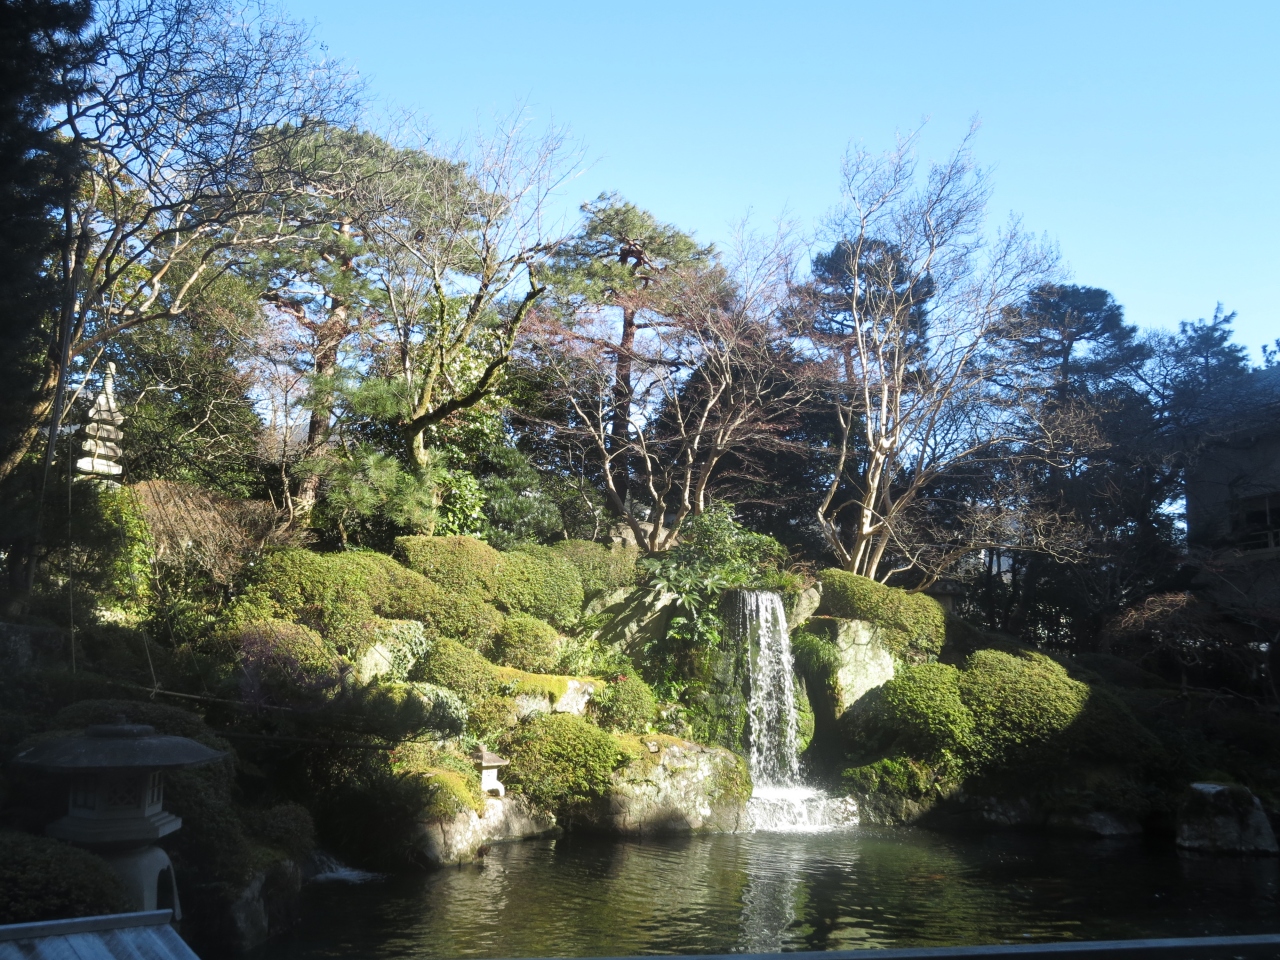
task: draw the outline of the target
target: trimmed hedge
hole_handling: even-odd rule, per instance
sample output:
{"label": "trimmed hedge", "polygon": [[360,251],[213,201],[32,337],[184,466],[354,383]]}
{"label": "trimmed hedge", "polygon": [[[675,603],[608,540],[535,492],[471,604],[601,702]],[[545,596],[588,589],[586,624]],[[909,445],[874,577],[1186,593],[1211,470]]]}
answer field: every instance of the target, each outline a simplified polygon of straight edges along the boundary
{"label": "trimmed hedge", "polygon": [[574,565],[580,575],[585,596],[608,594],[620,589],[627,589],[635,585],[637,578],[636,562],[639,555],[638,548],[631,544],[608,546],[590,541],[578,540],[564,540],[552,544],[550,549]]}
{"label": "trimmed hedge", "polygon": [[7,830],[0,834],[0,924],[24,923],[119,913],[132,909],[121,883],[103,859],[86,851],[52,839]]}
{"label": "trimmed hedge", "polygon": [[439,586],[456,593],[472,594],[488,600],[494,596],[495,573],[502,554],[482,541],[466,536],[404,536],[395,540],[395,556],[408,568],[424,576]]}
{"label": "trimmed hedge", "polygon": [[540,807],[562,814],[579,810],[604,796],[609,789],[612,773],[631,759],[612,736],[580,718],[570,714],[537,714],[508,733],[499,747],[511,762],[507,770],[507,781]]}
{"label": "trimmed hedge", "polygon": [[909,593],[842,570],[828,569],[819,574],[823,589],[821,602],[817,614],[841,618],[867,621],[878,627],[885,643],[896,656],[903,658],[936,655],[942,650],[946,637],[946,618],[942,606],[926,595]]}
{"label": "trimmed hedge", "polygon": [[576,621],[584,603],[582,580],[574,565],[550,548],[530,546],[503,555],[495,573],[495,604],[507,613],[527,613],[563,629]]}
{"label": "trimmed hedge", "polygon": [[514,613],[507,618],[496,642],[497,661],[504,665],[526,671],[549,673],[556,669],[559,661],[560,638],[555,628],[537,618],[521,613]]}
{"label": "trimmed hedge", "polygon": [[964,754],[970,742],[975,724],[973,717],[961,698],[961,673],[952,666],[934,663],[906,666],[881,687],[869,693],[850,715],[850,723],[855,736],[864,747],[894,755],[918,757],[932,762]]}
{"label": "trimmed hedge", "polygon": [[645,733],[658,705],[651,689],[640,677],[633,675],[617,675],[593,695],[591,703],[592,715],[603,729],[623,733]]}
{"label": "trimmed hedge", "polygon": [[247,590],[232,608],[227,622],[234,627],[247,622],[278,619],[301,623],[317,631],[343,655],[358,650],[365,641],[369,624],[378,618],[416,620],[438,635],[456,638],[477,647],[487,645],[501,628],[502,615],[478,595],[449,592],[385,555],[365,551],[325,554],[290,548],[273,554],[260,563]]}
{"label": "trimmed hedge", "polygon": [[247,623],[237,629],[231,638],[238,652],[242,667],[266,679],[302,687],[327,686],[337,682],[342,661],[333,648],[314,630],[301,624],[272,619]]}

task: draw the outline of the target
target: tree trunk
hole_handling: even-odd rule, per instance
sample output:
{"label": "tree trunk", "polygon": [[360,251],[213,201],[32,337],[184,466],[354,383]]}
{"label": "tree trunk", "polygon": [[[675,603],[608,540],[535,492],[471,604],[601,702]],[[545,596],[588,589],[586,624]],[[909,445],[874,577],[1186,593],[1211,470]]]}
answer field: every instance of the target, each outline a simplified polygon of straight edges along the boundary
{"label": "tree trunk", "polygon": [[613,387],[613,413],[610,429],[608,450],[615,488],[620,501],[625,506],[629,495],[630,463],[625,452],[629,442],[630,417],[633,395],[632,376],[632,360],[636,331],[635,311],[631,308],[623,308],[623,327],[616,355],[615,376]]}
{"label": "tree trunk", "polygon": [[[317,330],[317,351],[315,357],[314,373],[318,380],[330,378],[336,370],[339,350],[347,332],[348,307],[343,303],[335,302],[328,318]],[[309,459],[318,455],[328,441],[331,433],[333,392],[324,387],[316,397],[309,418],[304,458]],[[312,471],[301,480],[294,502],[294,523],[300,526],[305,524],[316,503],[321,479],[319,473]]]}

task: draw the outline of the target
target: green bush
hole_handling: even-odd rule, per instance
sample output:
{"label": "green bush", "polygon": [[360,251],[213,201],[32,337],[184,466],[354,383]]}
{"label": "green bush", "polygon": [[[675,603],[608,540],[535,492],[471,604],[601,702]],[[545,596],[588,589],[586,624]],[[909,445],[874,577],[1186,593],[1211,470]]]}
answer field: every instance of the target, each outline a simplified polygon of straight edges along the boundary
{"label": "green bush", "polygon": [[935,600],[922,594],[909,593],[842,570],[829,569],[821,572],[822,600],[817,614],[841,618],[867,621],[878,627],[886,644],[895,655],[903,659],[927,657],[941,652],[946,637],[946,619],[943,609]]}
{"label": "green bush", "polygon": [[477,595],[450,592],[382,554],[364,551],[324,554],[290,548],[268,556],[256,569],[249,587],[233,607],[228,619],[232,626],[256,620],[277,619],[299,622],[317,631],[343,655],[362,647],[369,623],[379,618],[421,621],[429,631],[480,647],[490,642],[501,625],[502,616]]}
{"label": "green bush", "polygon": [[507,770],[507,781],[540,807],[562,813],[571,813],[604,796],[610,786],[612,773],[630,759],[612,736],[580,718],[570,714],[537,714],[510,731],[501,744],[501,751],[511,762]]}
{"label": "green bush", "polygon": [[499,635],[496,645],[497,661],[504,665],[532,672],[549,673],[556,669],[559,659],[559,636],[556,630],[548,624],[534,617],[521,613],[515,613],[507,618]]}
{"label": "green bush", "polygon": [[495,574],[501,555],[496,549],[481,541],[467,536],[406,536],[395,539],[395,556],[408,568],[424,576],[439,586],[456,593],[471,594],[490,601],[494,596]]}
{"label": "green bush", "polygon": [[264,810],[252,811],[246,817],[250,830],[256,839],[280,851],[295,861],[303,861],[315,848],[315,825],[310,812],[298,803],[282,803]]}
{"label": "green bush", "polygon": [[874,762],[845,770],[842,777],[842,782],[846,790],[864,797],[880,796],[885,798],[919,800],[926,799],[934,793],[941,781],[940,774],[928,765],[909,758],[883,758]]}
{"label": "green bush", "polygon": [[478,774],[473,764],[464,759],[423,744],[410,743],[399,746],[392,754],[392,768],[398,776],[414,779],[421,783],[423,803],[419,816],[423,821],[438,822],[450,820],[458,814],[470,810],[483,815],[485,807]]}
{"label": "green bush", "polygon": [[1062,734],[1080,717],[1090,696],[1089,686],[1070,678],[1065,669],[1048,657],[1037,653],[1011,654],[995,650],[980,650],[969,656],[960,679],[960,694],[973,719],[973,733],[968,752],[982,765],[1002,765],[1019,755]]}
{"label": "green bush", "polygon": [[904,667],[880,688],[862,699],[851,715],[851,721],[868,743],[887,743],[887,752],[896,756],[910,756],[930,761],[938,761],[965,753],[974,729],[974,719],[961,699],[961,672],[952,666],[934,663]]}
{"label": "green bush", "polygon": [[94,854],[48,838],[8,830],[0,833],[0,924],[24,923],[127,912],[131,906],[119,880],[104,861]]}
{"label": "green bush", "polygon": [[248,623],[238,628],[231,637],[243,669],[270,682],[277,682],[299,687],[333,686],[338,680],[341,659],[330,645],[314,630],[303,625],[281,620],[267,620]]}
{"label": "green bush", "polygon": [[567,627],[577,619],[584,602],[582,581],[575,566],[550,548],[527,546],[516,552],[502,554],[495,575],[495,601],[498,607],[509,613],[527,613],[560,628]]}
{"label": "green bush", "polygon": [[627,589],[635,585],[637,578],[636,562],[639,555],[638,549],[631,544],[608,546],[590,541],[578,540],[564,540],[551,544],[551,549],[574,565],[580,574],[585,596],[608,594],[620,589]]}
{"label": "green bush", "polygon": [[446,638],[437,642],[419,664],[418,669],[423,679],[449,689],[460,695],[470,705],[497,693],[500,685],[494,665],[479,654],[457,642]]}
{"label": "green bush", "polygon": [[656,709],[656,700],[651,689],[640,677],[633,674],[619,674],[610,678],[602,689],[597,689],[591,700],[592,715],[603,729],[624,733],[642,733],[646,731]]}
{"label": "green bush", "polygon": [[[366,631],[361,647],[352,652],[351,660],[356,664],[358,676],[374,674],[392,681],[403,681],[409,678],[417,661],[425,655],[433,643],[433,637],[421,622],[412,620],[392,620],[377,618],[365,625]],[[369,656],[372,662],[362,667],[362,660]],[[378,653],[372,652],[379,647]]]}

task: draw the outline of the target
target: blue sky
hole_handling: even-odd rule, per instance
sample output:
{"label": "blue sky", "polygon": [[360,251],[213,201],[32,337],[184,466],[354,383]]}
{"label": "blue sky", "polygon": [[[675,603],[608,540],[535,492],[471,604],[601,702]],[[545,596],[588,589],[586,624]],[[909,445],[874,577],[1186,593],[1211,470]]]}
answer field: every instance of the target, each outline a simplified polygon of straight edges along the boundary
{"label": "blue sky", "polygon": [[1110,289],[1139,326],[1173,328],[1181,320],[1211,315],[1217,301],[1238,312],[1237,339],[1253,351],[1280,336],[1280,53],[1280,3],[962,2],[509,3],[503,0],[451,5],[386,0],[286,0],[292,14],[315,22],[318,39],[361,71],[376,96],[422,113],[441,137],[451,140],[523,103],[534,124],[564,124],[585,146],[590,168],[569,186],[565,202],[575,204],[610,189],[707,240],[720,240],[747,213],[764,224],[783,213],[810,229],[838,199],[840,157],[851,141],[880,151],[928,117],[920,148],[923,159],[941,157],[957,143],[975,114],[983,121],[974,153],[995,172],[994,218],[1017,212],[1027,228],[1055,239],[1076,282]]}

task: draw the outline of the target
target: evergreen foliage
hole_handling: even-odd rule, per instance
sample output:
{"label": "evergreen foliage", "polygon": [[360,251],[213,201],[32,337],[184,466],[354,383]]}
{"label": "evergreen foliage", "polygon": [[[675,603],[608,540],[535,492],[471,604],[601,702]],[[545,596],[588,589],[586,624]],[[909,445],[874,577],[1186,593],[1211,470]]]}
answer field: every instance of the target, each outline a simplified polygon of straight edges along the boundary
{"label": "evergreen foliage", "polygon": [[500,664],[526,671],[548,673],[556,669],[560,659],[560,638],[555,629],[543,621],[523,613],[516,613],[507,617],[496,641],[496,660]]}
{"label": "evergreen foliage", "polygon": [[29,923],[126,912],[131,907],[119,879],[101,857],[59,841],[4,829],[0,834],[0,888],[6,893],[0,900],[0,924]]}
{"label": "evergreen foliage", "polygon": [[819,614],[845,619],[865,620],[878,627],[886,644],[895,655],[902,658],[936,656],[942,650],[946,637],[946,618],[941,606],[931,598],[919,593],[909,593],[842,570],[829,569],[820,574],[823,591]]}
{"label": "evergreen foliage", "polygon": [[562,814],[571,814],[602,798],[610,785],[612,773],[627,762],[628,756],[612,736],[578,717],[568,714],[536,715],[513,729],[502,741],[501,749],[510,762],[507,772],[509,782],[538,806]]}

